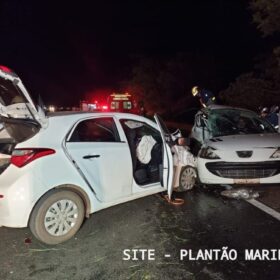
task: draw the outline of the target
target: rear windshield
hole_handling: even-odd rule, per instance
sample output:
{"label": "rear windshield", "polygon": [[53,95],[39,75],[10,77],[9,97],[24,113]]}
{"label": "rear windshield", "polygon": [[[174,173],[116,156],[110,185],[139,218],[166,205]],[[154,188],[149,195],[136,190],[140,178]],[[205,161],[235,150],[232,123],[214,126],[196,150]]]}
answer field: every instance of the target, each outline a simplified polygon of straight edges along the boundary
{"label": "rear windshield", "polygon": [[251,111],[235,109],[220,109],[218,110],[212,110],[209,114],[207,122],[210,130],[213,136],[213,137],[229,135],[244,134],[274,133],[276,132],[274,128],[264,119],[260,117],[255,113]]}

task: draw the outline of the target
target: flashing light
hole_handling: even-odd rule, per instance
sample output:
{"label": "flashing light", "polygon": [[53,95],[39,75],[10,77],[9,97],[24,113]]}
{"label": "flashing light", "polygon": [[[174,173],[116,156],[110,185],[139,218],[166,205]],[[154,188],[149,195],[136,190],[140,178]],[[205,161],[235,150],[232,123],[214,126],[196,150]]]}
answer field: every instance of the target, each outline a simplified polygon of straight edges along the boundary
{"label": "flashing light", "polygon": [[107,105],[103,105],[102,108],[104,110],[108,110],[108,106]]}

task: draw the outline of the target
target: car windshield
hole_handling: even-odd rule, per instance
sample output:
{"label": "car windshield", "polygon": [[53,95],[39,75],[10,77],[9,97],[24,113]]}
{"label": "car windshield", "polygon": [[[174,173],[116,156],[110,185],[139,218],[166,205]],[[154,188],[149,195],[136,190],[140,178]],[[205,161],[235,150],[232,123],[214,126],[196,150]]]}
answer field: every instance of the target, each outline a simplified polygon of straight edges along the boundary
{"label": "car windshield", "polygon": [[213,110],[209,113],[207,122],[209,130],[210,130],[213,137],[229,135],[244,134],[274,133],[276,132],[274,128],[264,119],[260,117],[255,113],[251,111],[246,110],[234,109],[221,109],[217,110]]}

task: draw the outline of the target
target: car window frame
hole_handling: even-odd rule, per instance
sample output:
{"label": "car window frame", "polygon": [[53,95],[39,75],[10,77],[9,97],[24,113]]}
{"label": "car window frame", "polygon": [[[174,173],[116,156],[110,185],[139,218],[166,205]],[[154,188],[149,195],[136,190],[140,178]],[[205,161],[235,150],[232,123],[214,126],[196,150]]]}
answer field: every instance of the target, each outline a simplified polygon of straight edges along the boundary
{"label": "car window frame", "polygon": [[[146,122],[139,120],[138,120],[131,118],[122,118],[118,120],[120,121],[119,122],[123,132],[126,140],[127,140],[127,137],[125,129],[124,130],[125,121],[130,121],[137,122],[149,127],[152,131],[152,132],[157,133],[158,133],[158,137],[161,142],[161,134],[159,130]],[[154,139],[155,137],[153,135],[149,134],[144,134],[147,135],[151,135]],[[132,128],[127,127],[130,129]]]}
{"label": "car window frame", "polygon": [[[117,125],[117,124],[116,120],[114,116],[96,116],[94,117],[90,117],[78,120],[73,126],[66,137],[66,142],[69,143],[80,143],[78,144],[85,143],[104,143],[102,144],[109,143],[121,143],[125,142],[121,140],[119,129]],[[116,135],[116,136],[118,140],[114,141],[70,141],[71,138],[75,130],[80,123],[84,121],[90,120],[94,120],[95,119],[112,119],[115,127]]]}

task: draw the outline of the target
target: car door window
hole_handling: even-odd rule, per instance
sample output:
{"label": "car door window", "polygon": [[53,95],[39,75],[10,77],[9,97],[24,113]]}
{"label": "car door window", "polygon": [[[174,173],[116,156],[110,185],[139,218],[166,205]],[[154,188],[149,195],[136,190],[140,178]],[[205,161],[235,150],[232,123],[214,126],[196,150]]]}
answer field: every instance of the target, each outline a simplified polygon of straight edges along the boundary
{"label": "car door window", "polygon": [[[121,119],[120,122],[125,133],[127,139],[131,154],[134,178],[137,184],[141,186],[147,185],[151,183],[159,182],[162,169],[162,139],[159,131],[147,124],[143,122],[135,121],[137,120]],[[144,146],[146,147],[145,151],[145,155],[148,159],[148,162],[143,161],[141,149]],[[146,139],[148,143],[145,145],[141,146]],[[141,143],[142,139],[144,141]],[[149,146],[151,149],[150,151]]]}
{"label": "car door window", "polygon": [[132,134],[136,135],[137,138],[141,138],[146,135],[149,135],[153,137],[156,141],[160,143],[162,142],[160,132],[154,128],[145,123],[133,120],[125,119],[124,119],[120,121],[125,133],[128,139],[128,134]]}
{"label": "car door window", "polygon": [[116,142],[120,141],[120,140],[116,126],[114,121],[113,118],[93,118],[95,119],[90,119],[82,121],[77,125],[71,136],[69,140],[69,142]]}

